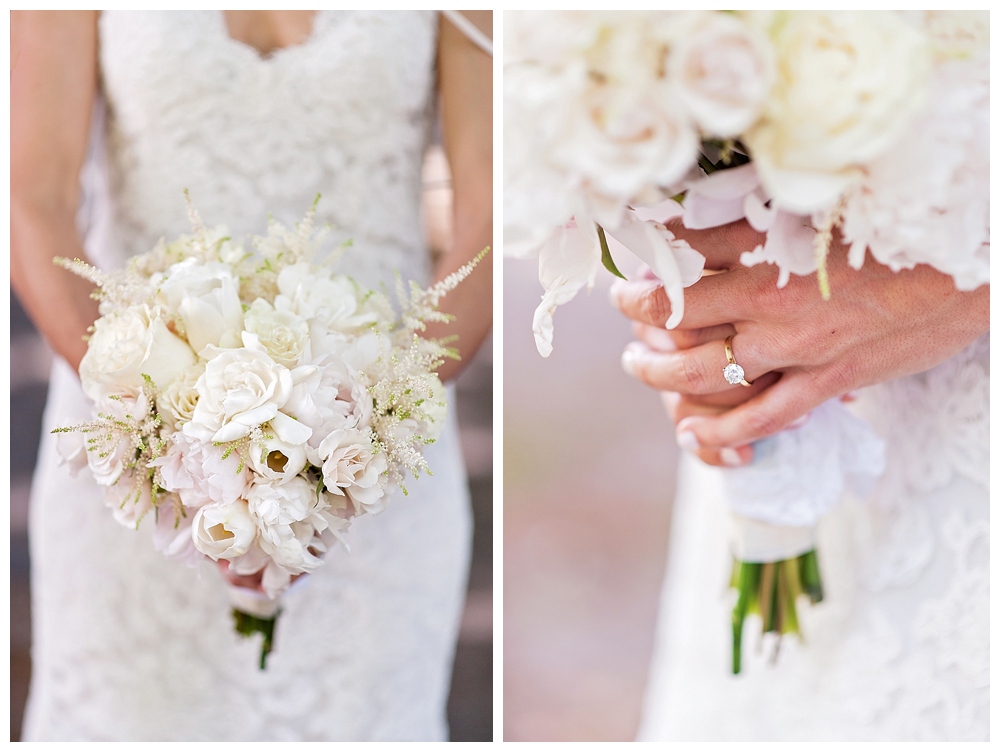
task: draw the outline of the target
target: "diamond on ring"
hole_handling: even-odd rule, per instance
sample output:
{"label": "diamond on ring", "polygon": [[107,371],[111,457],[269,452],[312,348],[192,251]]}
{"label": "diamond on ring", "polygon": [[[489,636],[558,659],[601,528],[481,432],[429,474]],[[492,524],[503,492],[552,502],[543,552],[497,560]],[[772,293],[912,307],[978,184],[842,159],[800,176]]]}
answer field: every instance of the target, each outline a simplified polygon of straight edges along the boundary
{"label": "diamond on ring", "polygon": [[734,385],[738,385],[742,383],[745,377],[744,369],[736,363],[731,363],[724,367],[724,377],[729,384]]}
{"label": "diamond on ring", "polygon": [[732,385],[742,385],[748,387],[753,383],[746,381],[744,369],[736,363],[732,348],[733,334],[725,339],[725,351],[728,364],[724,368],[723,375],[727,382]]}

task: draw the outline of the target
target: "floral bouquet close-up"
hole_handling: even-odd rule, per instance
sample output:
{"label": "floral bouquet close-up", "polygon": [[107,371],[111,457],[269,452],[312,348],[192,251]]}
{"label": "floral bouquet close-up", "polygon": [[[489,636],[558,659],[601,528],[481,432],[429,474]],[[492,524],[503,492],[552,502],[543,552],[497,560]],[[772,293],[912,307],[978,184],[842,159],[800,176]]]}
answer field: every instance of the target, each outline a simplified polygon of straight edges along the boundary
{"label": "floral bouquet close-up", "polygon": [[77,471],[89,465],[117,522],[132,529],[147,521],[154,526],[153,544],[166,556],[196,567],[206,559],[216,562],[236,581],[260,585],[228,587],[238,633],[263,635],[261,669],[271,648],[282,596],[296,578],[321,568],[325,551],[343,539],[354,517],[380,512],[397,487],[406,494],[405,478],[431,472],[421,452],[439,435],[447,409],[446,394],[434,370],[455,353],[444,342],[420,336],[427,322],[449,320],[437,307],[438,301],[467,275],[482,256],[429,289],[397,283],[397,311],[385,291],[368,290],[335,269],[339,252],[320,254],[324,232],[313,227],[314,206],[293,230],[271,220],[267,236],[250,238],[246,245],[228,236],[224,227],[207,228],[191,207],[192,233],[133,258],[123,271],[103,272],[79,260],[58,259],[61,265],[96,284],[101,316],[94,325],[80,369],[82,388],[94,404],[92,421],[60,428],[62,454]]}
{"label": "floral bouquet close-up", "polygon": [[[855,270],[870,258],[895,272],[925,263],[950,276],[960,292],[989,282],[989,14],[973,12],[656,11],[643,12],[581,12],[512,13],[505,34],[505,254],[518,258],[537,258],[544,293],[532,326],[540,355],[552,352],[554,311],[593,282],[601,265],[621,277],[616,260],[628,251],[645,263],[662,284],[670,304],[665,327],[673,330],[685,319],[684,290],[707,274],[706,257],[679,235],[745,220],[763,240],[738,260],[744,266],[777,265],[777,288],[785,288],[791,276],[817,274],[818,293],[825,301],[836,295],[827,272],[830,249],[843,250]],[[815,602],[824,597],[813,530],[849,488],[863,495],[884,470],[884,442],[835,398],[814,411],[811,422],[754,443],[754,465],[723,470],[733,526],[733,673],[740,672],[743,621],[748,613],[760,614],[765,632],[799,632],[795,603],[800,594]],[[728,338],[724,381],[751,387]]]}

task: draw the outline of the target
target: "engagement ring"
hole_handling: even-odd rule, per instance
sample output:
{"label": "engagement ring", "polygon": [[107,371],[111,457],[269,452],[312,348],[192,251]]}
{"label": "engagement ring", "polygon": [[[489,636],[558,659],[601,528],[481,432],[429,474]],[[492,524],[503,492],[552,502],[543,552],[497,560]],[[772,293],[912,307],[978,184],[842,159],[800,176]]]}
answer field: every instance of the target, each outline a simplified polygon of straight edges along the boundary
{"label": "engagement ring", "polygon": [[725,348],[728,364],[724,368],[723,375],[728,383],[734,385],[741,384],[747,387],[751,386],[753,382],[748,382],[745,378],[745,373],[743,368],[737,364],[733,353],[732,346],[733,334],[725,339]]}

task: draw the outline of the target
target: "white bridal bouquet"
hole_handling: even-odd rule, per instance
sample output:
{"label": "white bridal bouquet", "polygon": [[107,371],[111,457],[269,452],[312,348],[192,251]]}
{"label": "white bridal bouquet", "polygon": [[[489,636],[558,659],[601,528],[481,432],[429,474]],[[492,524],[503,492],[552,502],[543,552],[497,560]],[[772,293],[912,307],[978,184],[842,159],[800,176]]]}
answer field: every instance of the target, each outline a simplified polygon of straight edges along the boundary
{"label": "white bridal bouquet", "polygon": [[168,557],[196,566],[207,557],[239,575],[261,575],[261,590],[230,587],[230,600],[240,634],[262,633],[261,669],[271,648],[280,598],[295,578],[323,566],[323,554],[344,535],[354,517],[380,512],[398,486],[405,493],[404,476],[431,473],[421,451],[440,434],[447,408],[445,390],[434,371],[446,358],[458,356],[442,342],[420,336],[427,322],[450,320],[436,308],[441,298],[469,274],[488,249],[468,265],[427,290],[397,281],[398,313],[384,292],[370,291],[334,269],[339,253],[318,254],[326,231],[314,229],[315,204],[293,231],[271,220],[265,237],[251,237],[247,246],[229,237],[224,227],[207,228],[191,208],[193,232],[132,259],[125,270],[103,272],[79,260],[56,262],[96,284],[101,316],[94,324],[79,372],[84,391],[94,403],[93,421],[56,430],[81,440],[69,457],[78,469],[88,464],[117,522],[132,528],[152,517],[154,545]]}
{"label": "white bridal bouquet", "polygon": [[[851,266],[861,268],[867,254],[896,271],[926,263],[953,277],[958,290],[970,290],[989,281],[989,18],[987,12],[709,11],[580,12],[511,13],[505,33],[505,253],[520,258],[537,257],[544,294],[534,318],[535,343],[543,357],[551,353],[554,311],[592,283],[601,264],[621,277],[611,253],[629,249],[662,280],[672,308],[667,328],[676,327],[684,317],[684,288],[699,280],[706,260],[670,230],[669,221],[694,230],[745,219],[767,239],[740,259],[747,266],[767,262],[779,266],[778,287],[786,285],[790,274],[817,274],[820,295],[831,296],[825,266],[835,229],[843,237]],[[816,469],[801,457],[825,458],[824,473],[839,491],[851,477],[863,486],[881,471],[883,449],[873,433],[838,404],[826,404],[822,421],[828,430],[768,439],[766,466],[726,471],[734,480],[736,573],[733,581],[740,594],[734,614],[734,671],[738,672],[742,620],[750,610],[761,613],[766,631],[797,631],[795,596],[806,592],[815,602],[823,594],[810,531],[836,497],[803,480]]]}

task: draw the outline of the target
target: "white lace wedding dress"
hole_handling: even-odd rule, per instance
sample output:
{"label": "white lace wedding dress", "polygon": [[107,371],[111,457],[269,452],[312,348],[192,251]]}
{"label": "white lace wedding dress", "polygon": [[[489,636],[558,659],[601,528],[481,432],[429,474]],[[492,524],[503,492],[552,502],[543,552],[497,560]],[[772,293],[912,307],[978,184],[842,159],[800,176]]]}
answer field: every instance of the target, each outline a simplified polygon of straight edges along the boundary
{"label": "white lace wedding dress", "polygon": [[928,372],[863,390],[857,408],[887,441],[888,470],[868,500],[848,499],[820,523],[818,551],[827,594],[823,604],[799,608],[805,644],[788,635],[782,642],[775,666],[769,663],[770,642],[757,654],[759,621],[748,621],[745,629],[743,674],[730,676],[732,593],[726,589],[731,565],[725,534],[725,511],[716,471],[686,457],[675,509],[655,653],[639,737],[645,740],[819,741],[824,740],[988,740],[989,734],[989,338],[988,334],[965,351]]}
{"label": "white lace wedding dress", "polygon": [[[391,502],[381,515],[357,519],[349,535],[351,551],[333,550],[323,568],[287,597],[266,671],[258,669],[259,643],[235,636],[222,579],[210,564],[196,571],[166,560],[151,547],[149,525],[133,531],[120,527],[104,507],[100,490],[84,472],[75,480],[58,463],[50,430],[56,423],[86,418],[87,406],[74,373],[61,361],[54,369],[31,505],[33,674],[24,732],[27,740],[433,740],[446,738],[445,706],[470,553],[470,510],[454,420],[426,455],[435,475],[410,484],[411,496]],[[99,266],[120,265],[129,254],[150,250],[159,238],[189,231],[182,191],[187,188],[207,224],[225,223],[235,235],[264,232],[268,211],[287,225],[298,221],[320,191],[319,219],[335,225],[333,242],[353,237],[354,245],[341,267],[369,285],[392,280],[394,271],[427,282],[430,269],[420,221],[421,166],[432,120],[437,19],[433,12],[318,12],[308,41],[263,58],[252,48],[229,37],[221,11],[105,12],[100,17],[100,75],[106,114],[84,175],[89,209],[88,253]]]}

